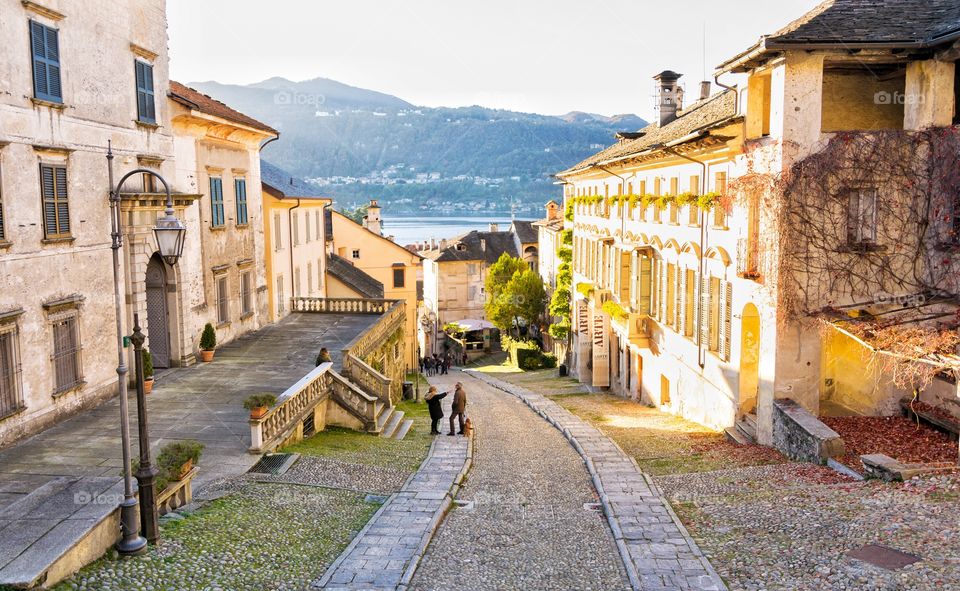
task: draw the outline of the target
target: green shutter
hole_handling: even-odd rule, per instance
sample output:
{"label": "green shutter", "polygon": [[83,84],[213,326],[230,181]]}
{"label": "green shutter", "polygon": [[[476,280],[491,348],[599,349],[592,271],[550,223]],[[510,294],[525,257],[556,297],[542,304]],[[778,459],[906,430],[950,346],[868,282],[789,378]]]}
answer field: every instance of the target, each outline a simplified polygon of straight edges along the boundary
{"label": "green shutter", "polygon": [[222,187],[222,179],[215,177],[210,177],[211,210],[212,218],[211,224],[214,227],[224,226],[224,213]]}
{"label": "green shutter", "polygon": [[245,179],[235,179],[235,191],[237,214],[237,225],[248,224],[248,219],[247,200]]}
{"label": "green shutter", "polygon": [[53,102],[62,102],[62,91],[60,77],[59,46],[58,31],[35,21],[29,21],[32,58],[32,68],[34,84],[34,94],[36,98]]}
{"label": "green shutter", "polygon": [[153,66],[142,61],[136,60],[135,66],[138,118],[139,121],[149,123],[156,123],[156,112],[153,79]]}

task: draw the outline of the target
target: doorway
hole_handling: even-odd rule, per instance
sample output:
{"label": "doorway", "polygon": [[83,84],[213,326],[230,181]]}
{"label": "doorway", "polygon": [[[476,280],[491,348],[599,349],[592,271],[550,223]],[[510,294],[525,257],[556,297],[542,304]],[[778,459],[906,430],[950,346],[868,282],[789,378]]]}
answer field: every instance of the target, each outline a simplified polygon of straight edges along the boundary
{"label": "doorway", "polygon": [[165,265],[158,256],[154,255],[150,260],[147,266],[145,282],[146,290],[147,322],[147,342],[152,358],[153,365],[158,368],[170,368],[170,346],[169,319],[167,303],[167,279]]}
{"label": "doorway", "polygon": [[739,415],[741,416],[755,412],[757,403],[759,382],[760,332],[760,317],[755,304],[748,303],[743,307],[741,329],[741,343],[739,381]]}

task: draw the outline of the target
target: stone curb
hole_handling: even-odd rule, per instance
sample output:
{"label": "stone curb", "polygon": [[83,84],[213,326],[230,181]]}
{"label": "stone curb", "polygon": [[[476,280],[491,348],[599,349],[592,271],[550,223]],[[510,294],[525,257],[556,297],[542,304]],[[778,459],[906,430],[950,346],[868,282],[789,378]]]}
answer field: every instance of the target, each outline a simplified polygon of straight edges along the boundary
{"label": "stone curb", "polygon": [[[545,410],[529,399],[534,396],[545,399],[546,397],[536,395],[522,387],[513,385],[475,370],[464,370],[474,377],[498,389],[518,398],[535,412],[560,431],[584,461],[601,502],[602,506],[632,587],[637,591],[641,591],[645,588],[635,564],[630,556],[623,532],[613,511],[599,475],[592,459],[585,451],[568,427],[562,427],[555,418],[547,414]],[[726,591],[727,587],[698,546],[664,497],[662,491],[648,475],[642,471],[634,458],[628,454],[612,439],[600,433],[604,437],[624,456],[630,459],[631,463],[653,492],[655,492],[690,549],[705,569],[719,590]]]}

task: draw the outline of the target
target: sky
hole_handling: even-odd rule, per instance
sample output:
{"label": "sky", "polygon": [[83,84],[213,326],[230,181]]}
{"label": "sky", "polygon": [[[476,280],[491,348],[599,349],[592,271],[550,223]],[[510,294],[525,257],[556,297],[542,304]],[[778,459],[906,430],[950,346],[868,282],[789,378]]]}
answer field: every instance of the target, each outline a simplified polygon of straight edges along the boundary
{"label": "sky", "polygon": [[654,75],[666,68],[682,73],[687,92],[696,95],[700,79],[712,79],[713,67],[815,7],[821,0],[691,0],[669,2],[649,0],[486,0],[469,2],[450,0],[168,0],[171,77],[184,83],[212,80],[224,83],[247,84],[278,76],[297,81],[322,77],[364,88],[385,92],[421,106],[481,106],[556,115],[576,110],[603,114],[634,113],[651,120],[653,113]]}

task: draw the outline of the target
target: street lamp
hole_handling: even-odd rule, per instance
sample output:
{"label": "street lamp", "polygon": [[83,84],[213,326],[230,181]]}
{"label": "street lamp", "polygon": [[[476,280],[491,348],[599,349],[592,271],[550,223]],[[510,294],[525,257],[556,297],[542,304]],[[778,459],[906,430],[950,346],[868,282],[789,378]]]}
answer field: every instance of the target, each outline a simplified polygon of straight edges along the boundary
{"label": "street lamp", "polygon": [[[111,218],[112,256],[118,354],[118,369],[124,490],[124,500],[120,503],[122,536],[117,545],[118,552],[123,555],[135,555],[145,551],[147,539],[140,535],[141,528],[137,518],[137,501],[134,496],[131,464],[126,355],[124,351],[126,338],[123,332],[123,313],[122,282],[119,251],[123,244],[121,201],[121,188],[129,177],[139,174],[147,174],[161,181],[166,195],[165,215],[158,220],[154,232],[161,257],[170,265],[176,264],[182,252],[186,230],[182,222],[174,216],[173,202],[168,184],[158,173],[147,169],[138,168],[125,175],[114,185],[112,145],[108,141],[108,177],[110,186],[109,199]],[[144,524],[143,529],[154,543],[157,538],[157,515],[155,505],[156,494],[154,481],[157,471],[152,465],[146,416],[146,401],[140,368],[139,345],[136,350],[138,373],[138,423],[140,439],[140,463],[137,475],[141,498],[148,510],[140,512]],[[137,335],[140,346],[143,338],[138,326]]]}

